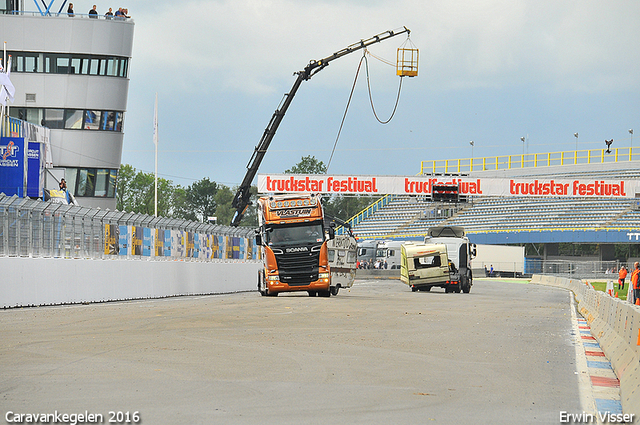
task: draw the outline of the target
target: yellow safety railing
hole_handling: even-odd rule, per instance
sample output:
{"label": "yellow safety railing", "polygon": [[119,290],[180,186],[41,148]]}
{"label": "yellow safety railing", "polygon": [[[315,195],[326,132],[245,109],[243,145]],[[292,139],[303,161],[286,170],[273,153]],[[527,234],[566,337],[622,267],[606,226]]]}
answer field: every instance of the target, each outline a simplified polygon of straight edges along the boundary
{"label": "yellow safety railing", "polygon": [[474,158],[421,161],[420,174],[451,174],[466,173],[474,171],[490,171],[511,169],[532,168],[568,165],[590,164],[613,163],[640,160],[640,148],[633,149],[629,147],[612,149],[608,154],[606,149],[598,149],[526,154]]}

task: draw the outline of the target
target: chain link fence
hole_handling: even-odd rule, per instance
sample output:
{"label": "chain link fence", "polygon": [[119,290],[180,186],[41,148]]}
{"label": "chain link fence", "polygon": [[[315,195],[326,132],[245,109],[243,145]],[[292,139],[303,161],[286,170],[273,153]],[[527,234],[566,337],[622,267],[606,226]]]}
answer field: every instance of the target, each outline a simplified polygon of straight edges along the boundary
{"label": "chain link fence", "polygon": [[0,256],[84,259],[111,259],[118,258],[156,260],[210,261],[231,260],[259,260],[261,255],[253,239],[253,229],[244,227],[232,227],[145,215],[48,202],[0,194]]}
{"label": "chain link fence", "polygon": [[535,274],[554,275],[568,278],[605,281],[610,280],[617,281],[619,268],[624,266],[629,270],[633,270],[633,263],[628,264],[620,261],[590,261],[568,260],[553,260],[533,259],[527,258],[525,261],[525,273],[530,275]]}

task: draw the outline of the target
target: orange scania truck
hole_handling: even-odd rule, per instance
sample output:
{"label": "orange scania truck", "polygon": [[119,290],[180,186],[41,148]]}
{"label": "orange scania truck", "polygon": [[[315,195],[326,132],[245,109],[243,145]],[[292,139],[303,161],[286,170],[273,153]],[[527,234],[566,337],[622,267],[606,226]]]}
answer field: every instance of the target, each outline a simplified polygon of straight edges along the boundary
{"label": "orange scania truck", "polygon": [[332,294],[327,242],[334,237],[334,230],[331,226],[325,229],[323,210],[320,195],[309,195],[279,195],[259,198],[257,208],[259,227],[256,231],[256,244],[262,248],[264,268],[258,272],[258,289],[262,296],[277,296],[280,292],[307,291],[310,296],[321,296],[328,297]]}

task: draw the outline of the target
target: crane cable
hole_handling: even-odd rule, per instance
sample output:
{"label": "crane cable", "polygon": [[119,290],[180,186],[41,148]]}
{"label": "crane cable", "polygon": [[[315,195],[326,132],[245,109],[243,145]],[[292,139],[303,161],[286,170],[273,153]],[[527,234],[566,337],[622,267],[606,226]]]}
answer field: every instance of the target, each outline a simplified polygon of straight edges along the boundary
{"label": "crane cable", "polygon": [[[367,84],[370,102],[374,116],[379,123],[384,124],[389,123],[394,116],[396,112],[399,101],[402,84],[402,76],[400,80],[397,97],[391,116],[385,121],[380,120],[376,112],[372,97],[371,89],[370,85],[368,61],[366,57],[367,54],[371,54],[366,48],[357,68],[354,80],[348,100],[334,144],[327,166],[325,170],[325,174],[327,173],[331,163],[346,117],[355,88],[359,74],[360,69],[363,61],[365,62],[367,77]],[[371,56],[383,62],[393,66],[391,63],[373,55]]]}
{"label": "crane cable", "polygon": [[402,85],[402,81],[403,79],[401,75],[399,85],[396,101],[392,112],[390,116],[387,120],[383,121],[379,118],[376,112],[371,92],[369,70],[368,61],[365,55],[365,61],[367,77],[367,84],[370,102],[374,116],[375,116],[376,120],[382,124],[386,124],[390,122],[393,118],[396,112],[399,101]]}
{"label": "crane cable", "polygon": [[334,145],[327,166],[325,170],[325,174],[327,173],[333,157],[345,120],[355,88],[362,63],[365,58],[366,50],[362,57],[359,63],[351,90],[347,104],[344,112]]}

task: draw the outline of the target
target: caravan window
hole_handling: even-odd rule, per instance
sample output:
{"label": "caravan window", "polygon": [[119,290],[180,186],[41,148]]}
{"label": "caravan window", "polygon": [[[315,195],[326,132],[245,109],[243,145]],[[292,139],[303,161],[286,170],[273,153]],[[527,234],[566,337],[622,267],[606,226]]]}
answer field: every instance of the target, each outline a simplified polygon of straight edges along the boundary
{"label": "caravan window", "polygon": [[441,260],[439,255],[434,255],[436,256],[432,256],[418,257],[414,258],[414,265],[416,269],[426,268],[439,267],[441,266]]}
{"label": "caravan window", "polygon": [[335,259],[335,250],[331,249],[328,249],[328,262],[330,263],[334,261]]}
{"label": "caravan window", "polygon": [[356,263],[356,253],[353,251],[348,251],[347,256],[347,263]]}

